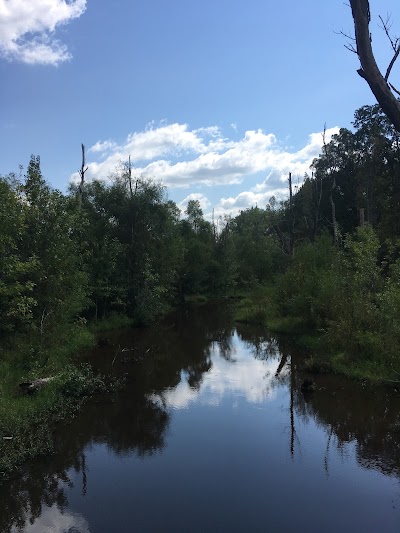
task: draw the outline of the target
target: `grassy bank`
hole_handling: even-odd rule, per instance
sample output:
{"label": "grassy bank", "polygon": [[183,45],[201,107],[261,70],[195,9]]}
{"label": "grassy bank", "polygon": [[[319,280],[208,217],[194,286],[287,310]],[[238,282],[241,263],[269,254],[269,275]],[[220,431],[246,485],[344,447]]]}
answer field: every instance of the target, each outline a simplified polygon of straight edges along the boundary
{"label": "grassy bank", "polygon": [[[300,316],[283,316],[279,312],[280,306],[276,301],[277,286],[272,285],[259,287],[250,292],[237,303],[235,309],[235,319],[239,322],[257,325],[263,325],[273,333],[290,335],[298,346],[308,352],[309,356],[305,363],[305,368],[312,373],[333,373],[343,375],[351,379],[364,380],[378,384],[387,384],[395,387],[397,381],[400,387],[400,360],[385,351],[383,340],[381,346],[374,344],[377,348],[374,352],[358,350],[354,351],[350,350],[354,341],[349,331],[348,341],[349,349],[345,349],[346,337],[339,343],[335,342],[335,324],[324,327],[316,327]],[[353,335],[358,335],[356,330]]]}
{"label": "grassy bank", "polygon": [[[107,320],[71,325],[69,329],[57,333],[52,343],[43,346],[35,339],[33,343],[31,338],[21,338],[12,345],[2,349],[0,360],[0,480],[7,477],[17,470],[23,461],[41,454],[49,453],[52,449],[52,427],[54,423],[72,414],[79,409],[87,397],[99,392],[108,392],[117,386],[116,382],[107,382],[99,376],[95,376],[88,365],[78,365],[71,362],[80,351],[93,347],[96,343],[95,332],[130,326],[132,320],[120,315],[113,315]],[[52,378],[36,391],[28,394],[22,390],[20,384],[33,382],[45,378]]]}

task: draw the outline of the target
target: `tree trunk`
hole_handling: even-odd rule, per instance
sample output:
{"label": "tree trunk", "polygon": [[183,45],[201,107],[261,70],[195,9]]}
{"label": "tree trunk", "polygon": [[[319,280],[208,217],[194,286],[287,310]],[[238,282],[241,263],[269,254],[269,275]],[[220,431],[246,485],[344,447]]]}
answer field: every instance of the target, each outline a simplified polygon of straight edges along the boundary
{"label": "tree trunk", "polygon": [[85,168],[85,148],[84,144],[81,144],[82,156],[82,160],[81,169],[79,172],[81,179],[78,189],[78,204],[81,209],[83,194],[85,177],[85,173],[88,169],[88,167]]}
{"label": "tree trunk", "polygon": [[292,180],[292,176],[290,172],[289,175],[288,181],[289,191],[289,254],[292,258],[294,255],[294,222],[295,224],[294,216],[293,203]]}
{"label": "tree trunk", "polygon": [[339,236],[337,223],[336,216],[336,208],[335,203],[333,198],[333,194],[336,188],[336,180],[334,174],[333,176],[332,187],[330,193],[331,214],[333,230],[334,244],[336,247],[339,243]]}
{"label": "tree trunk", "polygon": [[[400,132],[400,103],[392,92],[387,81],[390,70],[387,71],[386,79],[381,73],[378,67],[372,50],[371,37],[369,29],[370,15],[369,0],[350,0],[355,29],[357,52],[360,61],[361,67],[357,72],[360,76],[366,80],[371,90],[384,112],[392,123],[396,130]],[[398,51],[392,61],[391,65],[397,57]]]}

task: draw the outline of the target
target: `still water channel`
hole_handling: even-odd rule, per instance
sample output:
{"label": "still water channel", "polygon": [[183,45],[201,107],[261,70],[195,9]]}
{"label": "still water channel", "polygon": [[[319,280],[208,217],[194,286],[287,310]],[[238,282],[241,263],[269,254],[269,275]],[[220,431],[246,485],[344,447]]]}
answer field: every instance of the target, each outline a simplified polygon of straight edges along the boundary
{"label": "still water channel", "polygon": [[275,339],[262,329],[234,324],[228,306],[224,304],[185,309],[154,328],[106,333],[108,344],[90,353],[91,363],[102,372],[126,375],[126,386],[120,393],[95,399],[86,405],[78,416],[55,430],[56,453],[26,466],[23,474],[0,487],[0,531],[39,533],[168,532],[304,531],[309,532],[400,532],[400,394],[358,385],[335,377],[315,376],[317,392],[305,396],[300,389],[304,376],[299,370],[302,356],[296,353],[288,341]]}

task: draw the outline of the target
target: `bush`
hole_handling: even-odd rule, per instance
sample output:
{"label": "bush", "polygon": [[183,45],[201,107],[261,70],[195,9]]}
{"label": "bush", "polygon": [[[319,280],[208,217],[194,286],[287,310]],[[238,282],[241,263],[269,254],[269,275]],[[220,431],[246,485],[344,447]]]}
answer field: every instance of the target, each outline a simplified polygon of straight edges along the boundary
{"label": "bush", "polygon": [[101,377],[95,375],[89,364],[78,367],[70,365],[60,378],[60,385],[59,389],[62,395],[68,397],[73,397],[78,398],[91,395],[98,392],[105,392],[107,388],[104,381]]}
{"label": "bush", "polygon": [[309,243],[299,247],[293,260],[286,272],[276,278],[274,299],[279,314],[284,317],[295,317],[302,320],[305,326],[309,328],[322,328],[332,318],[340,278],[339,257],[338,252],[332,244],[330,236],[324,234],[313,244]]}

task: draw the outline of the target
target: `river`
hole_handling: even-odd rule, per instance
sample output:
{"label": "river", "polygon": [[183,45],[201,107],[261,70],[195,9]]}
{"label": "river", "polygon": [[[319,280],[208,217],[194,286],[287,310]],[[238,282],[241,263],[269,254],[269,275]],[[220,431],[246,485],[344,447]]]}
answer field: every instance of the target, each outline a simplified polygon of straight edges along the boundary
{"label": "river", "polygon": [[157,326],[106,333],[104,345],[85,355],[96,369],[105,374],[125,375],[126,381],[123,390],[110,396],[93,398],[76,417],[54,429],[55,454],[27,463],[22,474],[0,486],[0,531],[37,533],[203,532],[299,531],[316,532],[400,532],[400,394],[347,381],[335,376],[313,376],[317,391],[307,394],[300,392],[305,375],[300,370],[302,357],[288,341],[271,337],[265,329],[233,324],[229,304],[208,305],[182,309]]}

